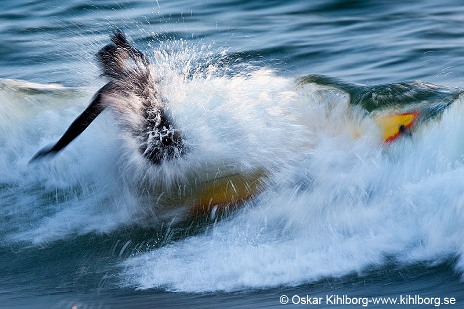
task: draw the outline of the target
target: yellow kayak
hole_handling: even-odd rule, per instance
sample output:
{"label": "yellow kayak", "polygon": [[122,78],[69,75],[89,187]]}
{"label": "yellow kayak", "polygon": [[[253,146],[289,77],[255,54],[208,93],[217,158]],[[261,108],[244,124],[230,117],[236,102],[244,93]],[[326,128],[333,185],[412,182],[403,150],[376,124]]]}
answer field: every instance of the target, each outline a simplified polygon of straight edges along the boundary
{"label": "yellow kayak", "polygon": [[[29,162],[36,162],[42,159],[56,155],[84,131],[103,110],[110,108],[118,115],[122,125],[137,146],[137,150],[147,163],[156,166],[170,160],[175,160],[188,152],[188,147],[185,147],[183,135],[169,113],[164,112],[167,103],[158,89],[159,83],[155,82],[158,78],[151,69],[149,58],[131,44],[122,31],[115,31],[111,37],[111,42],[97,52],[97,58],[102,69],[102,74],[109,82],[99,89],[86,109],[75,119],[57,142],[38,151]],[[415,125],[438,115],[455,100],[461,92],[438,87],[434,85],[418,82],[371,86],[364,86],[345,83],[329,77],[310,75],[298,79],[298,86],[313,84],[343,92],[349,96],[351,105],[363,108],[366,112],[373,113],[390,108],[416,109],[412,111],[392,112],[371,115],[383,133],[382,139],[386,143],[392,142],[412,129]],[[204,177],[204,171],[199,171],[194,178],[172,186],[164,190],[155,183],[149,183],[146,190],[158,206],[187,208],[192,212],[197,214],[241,204],[257,194],[262,187],[266,175],[264,171],[245,172],[241,173],[233,170],[209,177]],[[419,110],[412,105],[425,100],[429,102],[428,106],[424,106]],[[358,128],[354,128],[356,135],[364,133]]]}
{"label": "yellow kayak", "polygon": [[[184,195],[181,199],[176,199],[175,204],[179,205],[188,206],[193,214],[198,214],[207,213],[215,209],[221,209],[234,207],[244,202],[259,193],[266,175],[263,171],[249,174],[236,174],[225,176],[205,182],[200,185],[191,186],[189,193]],[[388,114],[375,117],[375,121],[381,130],[383,141],[387,143],[393,142],[414,126],[420,115],[420,111],[416,110],[415,111],[395,113]]]}

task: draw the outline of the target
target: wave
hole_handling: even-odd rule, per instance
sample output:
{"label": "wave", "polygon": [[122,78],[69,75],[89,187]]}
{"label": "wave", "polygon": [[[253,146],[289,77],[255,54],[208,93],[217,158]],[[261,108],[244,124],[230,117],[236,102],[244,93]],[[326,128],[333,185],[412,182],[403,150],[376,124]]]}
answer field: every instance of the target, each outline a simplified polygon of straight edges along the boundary
{"label": "wave", "polygon": [[[124,284],[142,289],[157,288],[186,292],[231,291],[301,284],[315,281],[325,277],[338,277],[353,273],[358,273],[393,262],[401,265],[422,262],[436,264],[450,258],[457,258],[456,270],[463,271],[462,249],[464,198],[464,169],[462,163],[463,149],[460,142],[460,133],[463,128],[463,113],[462,98],[458,97],[440,121],[430,122],[411,137],[387,146],[375,142],[374,134],[357,140],[347,137],[346,130],[350,121],[345,115],[346,110],[331,109],[328,114],[325,106],[312,121],[319,129],[313,139],[311,150],[301,155],[299,161],[286,164],[272,179],[268,189],[255,199],[252,204],[200,234],[133,256],[122,264]],[[319,97],[329,101],[340,101],[339,94],[329,92]]]}
{"label": "wave", "polygon": [[[400,110],[406,106],[434,106],[432,115],[410,135],[390,144],[383,143],[380,130],[369,111],[374,99],[387,91],[393,100],[399,96],[391,85],[368,87],[306,77],[304,81],[281,77],[266,69],[251,69],[235,74],[217,72],[194,74],[188,78],[176,71],[178,64],[158,62],[156,69],[163,72],[162,92],[169,101],[172,114],[186,135],[192,153],[182,160],[151,170],[162,183],[166,179],[230,169],[245,171],[264,168],[269,174],[262,192],[225,218],[208,222],[192,235],[163,246],[136,253],[120,264],[122,285],[141,289],[156,288],[187,292],[228,291],[301,284],[325,277],[336,277],[380,266],[392,260],[400,264],[423,262],[436,263],[451,257],[457,257],[456,269],[462,272],[464,185],[463,150],[460,133],[464,126],[462,98],[458,90],[424,84],[401,84],[409,101],[403,104],[393,103],[388,107]],[[55,140],[88,102],[94,89],[77,89],[2,81],[0,91],[6,102],[0,115],[0,199],[2,206],[2,233],[8,236],[2,243],[23,242],[39,245],[88,233],[108,233],[132,225],[156,227],[167,218],[153,210],[132,183],[141,169],[133,164],[138,152],[122,145],[130,145],[111,113],[105,113],[77,140],[56,159],[32,166],[26,164],[36,150]],[[169,213],[169,220],[174,220],[177,213]]]}
{"label": "wave", "polygon": [[393,262],[401,265],[425,262],[433,265],[450,258],[459,258],[455,268],[461,272],[463,266],[462,253],[464,189],[463,181],[462,150],[459,133],[462,128],[463,112],[461,102],[445,114],[442,122],[432,124],[422,134],[384,149],[368,141],[349,141],[335,137],[325,136],[299,163],[288,166],[273,179],[274,186],[256,199],[254,205],[244,208],[234,216],[218,223],[203,233],[132,257],[122,264],[124,283],[141,289],[156,288],[187,292],[228,291],[274,287],[284,285],[297,285],[315,281],[325,277],[340,277],[354,272],[359,273]]}

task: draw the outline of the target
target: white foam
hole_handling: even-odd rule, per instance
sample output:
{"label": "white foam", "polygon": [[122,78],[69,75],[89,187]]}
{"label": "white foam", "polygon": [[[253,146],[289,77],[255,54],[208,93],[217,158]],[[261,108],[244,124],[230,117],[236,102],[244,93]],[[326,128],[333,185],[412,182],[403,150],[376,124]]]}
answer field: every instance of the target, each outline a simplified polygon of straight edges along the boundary
{"label": "white foam", "polygon": [[27,81],[14,79],[0,79],[0,87],[5,88],[14,88],[24,90],[61,90],[66,88],[62,85],[58,84],[45,84],[35,83]]}
{"label": "white foam", "polygon": [[87,90],[74,90],[70,93],[57,92],[43,93],[17,93],[14,87],[2,90],[5,99],[0,119],[5,119],[0,128],[0,184],[9,188],[2,191],[2,209],[4,214],[12,220],[4,227],[6,238],[15,241],[26,241],[38,244],[92,231],[99,232],[110,231],[122,224],[130,224],[135,208],[133,195],[126,193],[127,187],[119,183],[115,169],[115,164],[120,156],[120,140],[116,133],[118,128],[110,114],[105,113],[90,126],[86,132],[55,158],[28,165],[28,162],[39,149],[56,141],[63,133],[71,122],[87,105],[93,91]]}

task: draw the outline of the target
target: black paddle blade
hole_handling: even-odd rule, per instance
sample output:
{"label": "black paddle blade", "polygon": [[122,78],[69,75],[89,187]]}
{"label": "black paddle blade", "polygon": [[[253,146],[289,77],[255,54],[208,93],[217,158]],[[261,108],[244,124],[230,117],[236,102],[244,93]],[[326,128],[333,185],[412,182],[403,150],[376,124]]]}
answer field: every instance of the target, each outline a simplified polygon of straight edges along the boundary
{"label": "black paddle blade", "polygon": [[106,91],[111,87],[111,83],[108,83],[97,92],[89,106],[76,118],[63,135],[53,146],[47,146],[42,149],[35,154],[29,162],[30,163],[46,157],[49,157],[56,154],[62,150],[85,130],[98,115],[104,110],[106,106],[102,103],[102,99]]}

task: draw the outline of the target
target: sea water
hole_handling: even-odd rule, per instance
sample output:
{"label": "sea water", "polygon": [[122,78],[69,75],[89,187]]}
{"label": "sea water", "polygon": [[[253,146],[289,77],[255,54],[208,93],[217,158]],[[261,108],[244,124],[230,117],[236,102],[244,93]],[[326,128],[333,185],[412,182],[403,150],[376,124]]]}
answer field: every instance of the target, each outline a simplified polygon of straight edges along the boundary
{"label": "sea water", "polygon": [[[464,108],[460,91],[462,86],[464,10],[458,1],[198,1],[2,1],[0,18],[0,308],[87,308],[264,307],[296,303],[320,308],[351,304],[361,307],[388,308],[376,298],[386,296],[402,305],[435,306],[460,306],[464,296],[462,291],[464,222],[464,177],[462,133],[464,128]],[[30,165],[28,161],[40,148],[56,141],[90,101],[94,92],[106,82],[100,77],[94,54],[105,45],[114,29],[121,29],[152,60],[154,72],[163,78],[159,86],[178,125],[183,129],[191,151],[181,164],[171,164],[159,171],[159,182],[175,174],[232,165],[241,170],[265,169],[268,174],[262,192],[229,214],[184,220],[161,218],[144,202],[133,185],[140,172],[124,160],[137,154],[137,149],[128,149],[116,115],[105,111],[80,137],[55,158]],[[416,80],[442,85],[435,94],[447,91],[454,97],[444,113],[395,143],[383,144],[376,123],[359,107],[351,107],[348,92],[322,85],[298,83],[299,77],[317,73],[357,87]]]}

